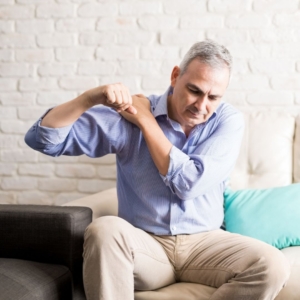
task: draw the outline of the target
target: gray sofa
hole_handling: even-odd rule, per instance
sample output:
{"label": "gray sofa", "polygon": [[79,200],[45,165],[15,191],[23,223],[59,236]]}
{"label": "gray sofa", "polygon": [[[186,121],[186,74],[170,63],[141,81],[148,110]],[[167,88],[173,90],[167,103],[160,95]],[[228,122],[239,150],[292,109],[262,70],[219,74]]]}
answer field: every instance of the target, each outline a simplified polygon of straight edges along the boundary
{"label": "gray sofa", "polygon": [[0,205],[0,300],[85,300],[82,278],[82,263],[83,237],[85,229],[92,220],[92,209],[85,207],[61,207],[30,205]]}

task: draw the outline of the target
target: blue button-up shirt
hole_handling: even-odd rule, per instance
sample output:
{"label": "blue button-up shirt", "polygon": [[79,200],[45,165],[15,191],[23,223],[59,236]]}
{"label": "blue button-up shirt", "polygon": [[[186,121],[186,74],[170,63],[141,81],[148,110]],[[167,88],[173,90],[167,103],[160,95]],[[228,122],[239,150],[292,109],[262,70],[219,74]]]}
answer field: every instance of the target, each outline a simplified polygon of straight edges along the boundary
{"label": "blue button-up shirt", "polygon": [[244,123],[242,114],[229,104],[222,102],[210,118],[204,123],[195,126],[187,138],[179,123],[169,118],[167,111],[167,98],[171,90],[171,87],[161,96],[152,95],[148,97],[151,104],[151,110],[161,129],[173,145],[170,152],[170,162],[168,172],[165,177],[159,173],[152,159],[142,134],[139,128],[126,120],[114,110],[105,106],[99,105],[88,110],[72,125],[61,128],[48,128],[40,125],[42,117],[32,126],[26,135],[25,140],[30,147],[45,154],[53,156],[66,155],[75,156],[85,154],[91,157],[100,157],[110,153],[116,153],[117,169],[117,188],[119,208],[119,215],[133,225],[146,231],[159,235],[191,234],[220,228],[223,221],[223,195],[225,183],[233,168],[238,155],[243,133]]}

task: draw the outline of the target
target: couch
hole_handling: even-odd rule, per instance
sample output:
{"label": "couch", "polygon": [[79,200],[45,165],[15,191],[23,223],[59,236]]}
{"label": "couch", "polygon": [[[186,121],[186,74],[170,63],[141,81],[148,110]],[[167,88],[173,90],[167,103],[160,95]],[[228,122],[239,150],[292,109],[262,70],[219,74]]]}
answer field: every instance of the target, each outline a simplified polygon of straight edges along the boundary
{"label": "couch", "polygon": [[66,207],[39,205],[0,205],[0,300],[82,300],[86,299],[83,287],[82,274],[83,233],[92,220],[92,210],[87,207]]}
{"label": "couch", "polygon": [[[235,168],[230,177],[230,185],[232,189],[257,188],[267,188],[279,186],[284,186],[296,182],[300,182],[300,115],[298,116],[283,112],[261,111],[263,112],[245,112],[246,128],[240,154]],[[178,283],[153,291],[135,291],[135,300],[206,300],[214,293],[215,288],[199,284],[187,283]],[[116,188],[111,189],[64,204],[66,206],[89,206],[93,211],[93,218],[97,218],[105,215],[117,215],[117,199]],[[285,254],[291,265],[291,276],[286,286],[279,294],[275,300],[300,300],[300,246],[294,246],[280,250]]]}

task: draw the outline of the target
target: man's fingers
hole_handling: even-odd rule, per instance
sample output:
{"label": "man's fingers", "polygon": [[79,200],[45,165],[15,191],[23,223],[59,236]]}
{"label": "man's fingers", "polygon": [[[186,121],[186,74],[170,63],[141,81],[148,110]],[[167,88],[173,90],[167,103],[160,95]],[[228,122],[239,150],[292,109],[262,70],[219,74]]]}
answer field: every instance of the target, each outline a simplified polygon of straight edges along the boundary
{"label": "man's fingers", "polygon": [[126,112],[133,114],[136,114],[137,112],[136,108],[131,105],[132,106],[129,106],[126,110]]}

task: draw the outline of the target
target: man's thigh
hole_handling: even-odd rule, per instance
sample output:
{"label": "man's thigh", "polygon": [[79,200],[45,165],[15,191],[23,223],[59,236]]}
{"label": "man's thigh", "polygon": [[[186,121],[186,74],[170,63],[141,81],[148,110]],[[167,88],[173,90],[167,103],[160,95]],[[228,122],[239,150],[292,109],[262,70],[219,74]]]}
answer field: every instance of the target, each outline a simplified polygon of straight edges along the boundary
{"label": "man's thigh", "polygon": [[278,260],[281,264],[285,259],[279,250],[267,244],[255,239],[231,233],[221,230],[213,230],[213,231],[190,235],[180,235],[175,237],[175,248],[172,254],[167,248],[166,252],[172,257],[169,259],[174,261],[174,266],[176,274],[176,279],[179,281],[199,283],[216,287],[219,287],[234,277],[243,272],[252,265],[261,260],[264,264],[275,265]]}
{"label": "man's thigh", "polygon": [[[120,273],[124,272],[123,276],[128,276],[132,275],[134,279],[134,286],[135,290],[150,290],[159,288],[171,284],[175,282],[175,276],[174,269],[169,260],[162,246],[150,235],[146,232],[133,226],[123,219],[116,217],[109,216],[107,217],[102,217],[96,220],[90,225],[85,237],[85,247],[98,247],[100,252],[105,252],[105,259],[110,260],[109,265],[113,268],[117,268],[113,271]],[[128,266],[128,271],[126,267],[120,268],[120,265]]]}

